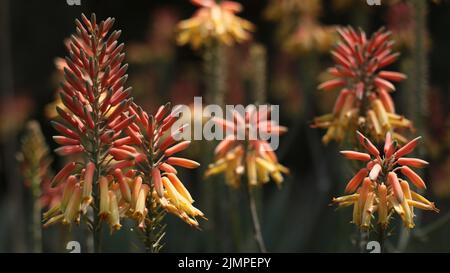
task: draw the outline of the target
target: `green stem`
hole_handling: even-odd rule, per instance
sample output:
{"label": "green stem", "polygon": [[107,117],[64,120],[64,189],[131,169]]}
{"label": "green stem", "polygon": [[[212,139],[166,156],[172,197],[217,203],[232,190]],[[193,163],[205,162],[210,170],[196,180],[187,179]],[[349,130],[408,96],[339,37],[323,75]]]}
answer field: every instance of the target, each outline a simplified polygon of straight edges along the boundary
{"label": "green stem", "polygon": [[206,84],[207,94],[209,102],[223,106],[225,101],[227,71],[225,54],[223,45],[218,42],[214,42],[206,50],[204,54],[204,68],[206,76]]}
{"label": "green stem", "polygon": [[[159,253],[164,245],[162,242],[165,235],[165,231],[166,225],[162,224],[161,223],[166,213],[161,207],[158,202],[155,202],[155,199],[149,196],[146,201],[146,206],[148,210],[148,213],[145,220],[145,228],[143,232],[144,236],[144,241],[145,249],[147,253]],[[148,177],[148,181],[151,181],[152,177]],[[153,192],[153,188],[151,188],[149,192]]]}
{"label": "green stem", "polygon": [[[100,111],[100,96],[101,92],[99,84],[98,72],[95,76],[95,81],[93,78],[93,87],[95,98],[93,110],[94,127],[93,152],[93,156],[92,160],[95,166],[95,178],[93,182],[93,196],[94,200],[93,213],[93,245],[95,253],[101,253],[101,248],[102,223],[99,216],[100,204],[99,180],[100,180],[102,169],[101,167],[103,160],[101,152],[102,145],[100,137],[101,135],[101,119],[102,119]],[[99,64],[98,57],[99,52],[96,52],[93,57],[95,64]]]}
{"label": "green stem", "polygon": [[359,236],[360,234],[359,241],[359,245],[360,253],[365,253],[367,249],[366,249],[369,237],[369,231],[359,230]]}
{"label": "green stem", "polygon": [[[426,48],[425,44],[427,35],[426,27],[427,13],[427,1],[419,0],[414,0],[415,26],[415,45],[413,53],[414,59],[414,75],[416,92],[416,96],[415,106],[417,110],[415,119],[416,125],[420,134],[424,134],[425,130],[427,111],[427,104],[428,78],[428,64]],[[422,157],[422,154],[418,155]]]}
{"label": "green stem", "polygon": [[[419,0],[413,0],[415,19],[415,40],[413,53],[414,65],[414,72],[413,76],[415,89],[415,95],[409,97],[414,101],[408,100],[411,104],[409,108],[418,110],[412,113],[415,125],[420,135],[424,135],[426,132],[427,101],[428,97],[427,95],[428,87],[428,65],[426,48],[425,43],[427,35],[426,27],[427,13],[427,1]],[[402,252],[408,247],[410,237],[410,233],[408,229],[404,228],[402,231],[398,245],[398,250]],[[426,152],[424,146],[417,147],[417,156],[423,158]],[[421,214],[419,210],[416,215],[416,222],[420,221]],[[419,175],[423,176],[423,171],[419,171]]]}
{"label": "green stem", "polygon": [[380,224],[378,226],[378,241],[380,245],[380,249],[381,253],[383,253],[385,248],[386,231],[384,227]]}
{"label": "green stem", "polygon": [[[96,125],[94,129],[95,131],[94,141],[95,149],[95,154],[93,162],[95,165],[95,175],[93,191],[94,204],[93,209],[93,225],[92,229],[93,233],[93,249],[95,253],[101,253],[101,241],[102,225],[101,220],[99,216],[100,204],[99,182],[101,174],[101,170],[100,147],[100,137],[98,125]],[[98,120],[98,112],[95,115],[95,120]],[[98,122],[95,123],[98,124]]]}
{"label": "green stem", "polygon": [[[95,125],[94,132],[94,155],[93,162],[95,165],[95,177],[93,191],[94,204],[93,209],[93,244],[95,253],[101,253],[101,244],[102,224],[101,220],[99,216],[100,204],[100,194],[98,189],[101,172],[101,164],[102,160],[101,155],[101,147],[100,133],[99,122],[100,118],[99,109],[99,98],[97,98],[95,103],[94,118]],[[94,84],[94,88],[98,88],[96,84]]]}
{"label": "green stem", "polygon": [[266,56],[266,50],[264,46],[260,44],[256,44],[251,47],[250,51],[250,55],[251,63],[253,68],[251,78],[251,87],[252,101],[258,105],[260,104],[265,103],[267,95],[266,76],[267,71],[266,62],[267,57]]}
{"label": "green stem", "polygon": [[255,240],[261,253],[267,253],[267,251],[262,234],[260,222],[259,220],[257,207],[255,197],[255,192],[253,192],[257,189],[251,188],[250,186],[246,186],[248,187],[249,199],[250,212],[251,212],[253,227]]}
{"label": "green stem", "polygon": [[[98,216],[99,214],[100,200],[98,191],[94,193],[93,222],[93,248],[95,253],[100,253],[101,251],[101,242],[102,224],[100,219]],[[96,180],[98,185],[99,178],[99,174]]]}
{"label": "green stem", "polygon": [[[87,253],[94,253],[94,238],[93,233],[91,230],[92,227],[88,225],[88,229],[86,229],[84,233],[85,237],[85,239],[86,249]],[[93,211],[88,211],[87,214],[88,212],[87,218],[90,219],[92,218],[93,220]]]}
{"label": "green stem", "polygon": [[[208,104],[216,104],[223,107],[225,103],[226,84],[227,74],[226,59],[223,45],[216,41],[205,48],[203,55],[203,66],[205,77],[206,100]],[[230,203],[225,202],[225,198],[218,198],[218,194],[225,193],[225,185],[222,184],[219,178],[211,177],[208,182],[203,185],[204,206],[209,216],[209,220],[206,229],[211,231],[209,238],[206,241],[208,251],[227,251],[224,240],[219,240],[224,229],[221,223],[225,215],[224,210]],[[202,144],[205,156],[202,159],[201,166],[207,166],[213,159],[214,147],[214,143],[205,141]],[[200,172],[204,173],[205,169]]]}
{"label": "green stem", "polygon": [[34,253],[41,253],[42,251],[42,240],[41,207],[40,198],[41,192],[39,188],[40,186],[40,181],[37,177],[37,181],[33,182],[33,188],[34,186],[33,193],[33,223],[32,227],[33,241],[33,249]]}

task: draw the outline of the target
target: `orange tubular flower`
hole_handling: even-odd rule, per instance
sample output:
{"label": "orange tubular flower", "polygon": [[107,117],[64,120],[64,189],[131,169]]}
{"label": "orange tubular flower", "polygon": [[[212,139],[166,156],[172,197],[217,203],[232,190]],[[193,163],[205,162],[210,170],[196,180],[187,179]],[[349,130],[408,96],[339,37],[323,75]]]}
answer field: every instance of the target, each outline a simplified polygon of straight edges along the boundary
{"label": "orange tubular flower", "polygon": [[366,39],[366,34],[362,31],[355,31],[352,27],[338,29],[341,39],[331,53],[336,65],[328,70],[333,78],[322,83],[318,88],[325,91],[341,89],[332,113],[315,118],[312,127],[328,129],[322,140],[325,144],[332,140],[340,142],[348,138],[347,132],[352,132],[358,128],[369,133],[371,137],[377,141],[382,141],[384,136],[388,132],[393,132],[393,137],[404,144],[407,140],[397,130],[412,127],[411,121],[395,113],[395,106],[389,93],[395,91],[395,86],[391,83],[404,80],[407,76],[399,72],[381,70],[391,64],[398,58],[399,54],[391,52],[394,42],[390,39],[391,33],[382,29],[374,33],[370,39]]}
{"label": "orange tubular flower", "polygon": [[[94,209],[94,218],[99,216],[110,223],[111,230],[117,230],[120,226],[117,216],[116,203],[121,204],[120,195],[114,189],[114,182],[109,172],[110,168],[110,163],[115,154],[111,144],[118,140],[132,123],[134,117],[128,108],[132,101],[129,97],[131,88],[125,88],[127,64],[122,65],[125,56],[123,52],[124,45],[117,42],[122,31],[109,32],[114,22],[112,17],[98,23],[94,13],[90,20],[83,15],[81,21],[76,20],[76,32],[66,44],[69,56],[64,60],[64,80],[58,93],[65,107],[56,107],[58,115],[56,120],[52,121],[53,127],[61,134],[53,138],[61,146],[55,151],[62,156],[75,155],[81,155],[88,162],[70,162],[53,178],[52,187],[62,183],[64,188],[63,198],[60,203],[51,208],[44,216],[47,225],[59,222],[67,224],[78,223],[80,216],[85,214],[90,206]],[[116,201],[107,191],[117,193]],[[136,141],[132,139],[127,143],[132,145]],[[101,192],[93,196],[92,192]],[[100,201],[95,206],[93,201]]]}
{"label": "orange tubular flower", "polygon": [[403,175],[419,189],[425,190],[426,186],[424,182],[409,166],[422,168],[428,164],[425,160],[403,157],[412,152],[416,146],[420,137],[416,138],[400,148],[397,147],[397,142],[392,140],[391,134],[387,132],[383,153],[382,153],[372,144],[370,140],[357,131],[357,137],[362,146],[366,149],[368,153],[364,153],[348,151],[344,151],[343,154],[346,158],[353,160],[361,160],[367,162],[366,167],[363,168],[351,179],[346,188],[346,192],[350,194],[342,197],[334,198],[333,203],[342,206],[348,206],[353,205],[353,223],[357,225],[362,229],[367,229],[371,228],[371,220],[375,212],[378,211],[378,223],[385,229],[389,222],[391,216],[394,211],[400,216],[405,226],[409,228],[414,228],[413,216],[414,217],[413,207],[440,212],[433,203],[429,201],[419,194],[411,190],[407,181],[398,177],[399,173]]}
{"label": "orange tubular flower", "polygon": [[[205,175],[207,177],[221,173],[225,174],[227,184],[234,188],[238,188],[241,183],[241,178],[245,175],[250,186],[258,186],[269,182],[271,178],[279,186],[284,180],[282,174],[288,174],[289,170],[279,163],[276,155],[267,141],[255,137],[249,138],[251,132],[262,132],[274,135],[280,135],[288,130],[286,128],[268,120],[270,113],[262,108],[259,110],[253,107],[250,111],[246,111],[245,117],[236,111],[233,113],[235,122],[234,123],[217,117],[213,118],[216,124],[223,127],[231,132],[227,137],[218,144],[215,150],[215,162],[209,165]],[[235,135],[239,128],[245,128],[245,137],[243,141]]]}
{"label": "orange tubular flower", "polygon": [[223,44],[230,45],[250,39],[249,31],[253,31],[254,27],[250,22],[234,15],[242,10],[242,7],[239,3],[230,1],[222,1],[218,3],[214,0],[190,0],[193,4],[200,7],[193,17],[189,19],[181,21],[178,25],[179,33],[177,39],[178,45],[184,45],[189,43],[196,49],[202,46],[210,44],[216,41]]}
{"label": "orange tubular flower", "polygon": [[[183,141],[178,139],[184,130],[185,124],[173,130],[172,126],[178,121],[180,113],[174,108],[171,112],[169,104],[160,107],[155,115],[149,115],[139,106],[132,104],[129,109],[135,117],[133,125],[127,129],[127,137],[116,140],[113,144],[118,150],[123,151],[125,156],[118,154],[114,156],[118,161],[117,166],[129,166],[134,165],[139,172],[131,174],[129,179],[135,179],[134,183],[127,183],[121,182],[122,178],[118,181],[120,190],[124,199],[131,199],[130,215],[140,221],[140,227],[145,228],[145,217],[149,208],[143,209],[147,194],[151,194],[165,210],[176,215],[191,226],[199,227],[196,217],[205,218],[203,213],[192,205],[194,201],[189,193],[177,176],[176,166],[187,168],[195,168],[200,165],[193,160],[172,156],[186,149],[191,141]],[[120,169],[115,169],[116,178],[123,175]],[[136,148],[130,149],[129,142],[137,143]]]}

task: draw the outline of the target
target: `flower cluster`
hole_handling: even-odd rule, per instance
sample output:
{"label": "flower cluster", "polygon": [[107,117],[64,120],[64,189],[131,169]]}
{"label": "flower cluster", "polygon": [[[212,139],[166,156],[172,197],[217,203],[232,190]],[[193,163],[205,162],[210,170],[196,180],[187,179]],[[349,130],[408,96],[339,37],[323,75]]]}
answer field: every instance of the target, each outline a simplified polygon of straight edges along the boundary
{"label": "flower cluster", "polygon": [[[206,177],[221,173],[225,174],[227,184],[234,188],[238,188],[241,183],[241,177],[245,175],[250,186],[257,186],[269,182],[271,177],[278,186],[284,181],[282,174],[290,173],[288,169],[279,163],[276,155],[267,141],[257,137],[257,131],[264,134],[279,135],[287,131],[286,127],[280,126],[274,122],[269,120],[270,114],[269,108],[262,107],[257,110],[254,106],[250,111],[246,111],[245,115],[241,115],[238,111],[234,110],[233,114],[234,122],[215,117],[213,119],[216,124],[223,127],[229,133],[226,138],[219,143],[215,149],[215,162],[209,165],[205,175]],[[240,137],[240,131],[244,131],[243,137]]]}
{"label": "flower cluster", "polygon": [[227,45],[231,45],[236,42],[241,42],[250,39],[249,31],[253,31],[254,27],[250,22],[235,15],[242,10],[242,6],[238,3],[230,1],[222,1],[218,3],[214,0],[190,0],[193,4],[200,7],[193,17],[189,19],[181,21],[178,26],[179,32],[177,39],[179,45],[191,44],[193,48],[196,48],[216,42],[222,43]]}
{"label": "flower cluster", "polygon": [[[133,100],[129,96],[132,88],[124,88],[127,77],[126,73],[128,65],[122,65],[125,55],[122,51],[125,44],[119,44],[117,40],[122,31],[109,32],[114,22],[113,17],[97,23],[94,13],[89,20],[86,16],[82,15],[82,20],[76,20],[76,34],[72,35],[66,45],[69,55],[61,66],[64,72],[64,79],[58,92],[64,107],[56,107],[58,115],[55,121],[51,121],[53,126],[60,135],[52,137],[61,147],[54,150],[57,154],[77,159],[68,162],[52,180],[52,186],[64,184],[63,196],[61,202],[50,209],[44,216],[47,225],[61,222],[65,224],[78,223],[81,216],[86,215],[89,207],[93,207],[95,212],[104,209],[100,213],[101,218],[108,221],[112,230],[120,229],[118,197],[114,196],[114,185],[104,186],[112,178],[109,172],[111,161],[111,143],[122,135],[124,130],[131,125],[131,119],[127,118],[129,106]],[[98,194],[103,195],[109,195],[111,200],[108,204],[93,204],[94,198],[98,198]]]}
{"label": "flower cluster", "polygon": [[[343,151],[340,153],[348,159],[366,162],[366,166],[360,169],[348,183],[345,190],[349,195],[344,196],[333,199],[333,203],[343,207],[348,206],[353,206],[353,223],[362,229],[367,229],[371,228],[373,215],[377,211],[378,218],[378,222],[385,230],[391,217],[394,212],[398,214],[407,228],[413,228],[414,207],[425,210],[439,211],[434,204],[418,193],[411,190],[406,178],[418,189],[423,190],[427,187],[421,177],[410,168],[422,168],[428,165],[426,161],[416,158],[404,157],[413,151],[419,141],[420,137],[414,139],[401,147],[398,147],[397,141],[393,140],[390,133],[387,133],[383,153],[380,152],[371,141],[359,132],[357,132],[357,138],[361,145],[366,149],[368,153],[352,151]],[[397,177],[400,173],[405,179]]]}
{"label": "flower cluster", "polygon": [[328,80],[319,85],[319,89],[327,91],[339,88],[340,92],[331,113],[315,118],[312,127],[326,128],[327,132],[322,139],[324,143],[334,140],[341,142],[348,137],[348,131],[352,134],[357,129],[367,132],[377,141],[381,141],[387,132],[393,131],[393,138],[403,143],[407,140],[397,129],[411,128],[412,124],[409,120],[395,113],[395,105],[389,93],[395,90],[395,86],[391,82],[403,81],[407,77],[399,72],[380,70],[391,64],[398,58],[399,54],[391,52],[394,42],[390,39],[391,33],[383,29],[378,30],[369,40],[363,31],[355,31],[352,27],[338,29],[341,38],[332,53],[336,65],[328,70],[334,79]]}
{"label": "flower cluster", "polygon": [[[173,156],[184,150],[190,145],[190,141],[180,139],[186,125],[175,127],[181,113],[176,109],[170,110],[169,104],[160,107],[155,115],[150,115],[133,103],[130,108],[134,122],[126,131],[127,136],[114,141],[111,153],[118,162],[115,166],[115,174],[120,176],[122,168],[134,166],[136,171],[133,172],[133,176],[137,177],[139,185],[146,186],[141,196],[136,193],[137,200],[130,200],[137,202],[138,206],[128,212],[139,221],[141,228],[145,227],[145,217],[149,211],[145,207],[146,196],[150,189],[153,196],[165,210],[176,215],[191,226],[198,227],[197,217],[204,217],[203,213],[192,205],[194,201],[189,192],[177,176],[176,166],[192,169],[198,167],[199,163],[185,158]],[[121,188],[123,196],[130,196],[130,190],[125,182]]]}
{"label": "flower cluster", "polygon": [[170,156],[188,147],[188,143],[184,142],[178,143],[169,137],[162,142],[163,134],[168,131],[177,119],[173,114],[167,116],[168,106],[161,107],[155,116],[150,116],[134,103],[130,96],[131,88],[125,88],[127,64],[122,65],[125,56],[122,52],[124,45],[117,42],[121,32],[116,30],[107,35],[115,19],[109,18],[97,24],[94,14],[89,21],[83,14],[81,22],[76,19],[76,35],[72,35],[67,45],[70,55],[61,66],[64,71],[64,81],[59,92],[64,107],[57,107],[58,119],[52,123],[54,127],[61,135],[53,137],[55,141],[62,146],[55,151],[61,156],[81,156],[87,162],[71,160],[52,180],[52,186],[63,184],[64,188],[61,201],[44,214],[45,226],[60,222],[66,224],[79,223],[81,217],[85,215],[91,206],[94,211],[94,215],[99,221],[88,221],[94,230],[98,228],[97,223],[103,221],[108,222],[112,231],[121,229],[120,219],[125,217],[137,220],[140,227],[144,228],[148,209],[149,200],[157,199],[165,209],[176,214],[193,226],[198,226],[195,216],[204,216],[201,212],[192,206],[193,199],[176,175],[175,165],[191,168],[199,166],[196,162],[181,158]]}

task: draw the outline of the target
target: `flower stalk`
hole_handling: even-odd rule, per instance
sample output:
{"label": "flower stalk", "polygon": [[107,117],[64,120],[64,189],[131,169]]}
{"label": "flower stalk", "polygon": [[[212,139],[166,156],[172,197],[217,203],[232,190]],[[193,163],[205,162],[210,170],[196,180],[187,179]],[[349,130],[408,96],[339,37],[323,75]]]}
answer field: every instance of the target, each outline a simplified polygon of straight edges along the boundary
{"label": "flower stalk", "polygon": [[[131,123],[129,119],[129,106],[133,100],[129,96],[131,89],[123,87],[128,77],[126,73],[128,65],[122,65],[125,56],[122,52],[124,45],[117,42],[122,31],[110,31],[115,21],[112,17],[98,23],[94,13],[89,20],[83,13],[80,20],[75,20],[76,32],[66,45],[69,55],[63,63],[64,77],[59,93],[64,107],[56,107],[58,115],[56,120],[52,121],[52,125],[60,135],[54,137],[55,141],[62,146],[54,151],[61,156],[71,156],[71,161],[53,178],[52,185],[64,184],[64,193],[61,202],[44,214],[45,226],[61,222],[68,225],[73,223],[78,224],[81,218],[85,219],[93,235],[94,251],[101,252],[102,222],[108,222],[112,232],[120,228],[118,221],[120,217],[117,212],[117,197],[110,194],[114,185],[111,180],[111,167],[114,160],[112,143],[121,136]],[[92,210],[92,219],[87,215]],[[105,208],[105,202],[111,205]]]}
{"label": "flower stalk", "polygon": [[[248,191],[249,203],[255,237],[257,243],[261,252],[267,252],[264,242],[259,221],[254,191],[260,186],[267,183],[272,180],[280,187],[284,179],[282,174],[288,174],[289,170],[279,163],[276,155],[268,142],[255,136],[254,133],[258,134],[265,133],[273,135],[280,135],[287,131],[287,128],[279,125],[270,119],[270,107],[249,107],[243,115],[236,110],[233,113],[233,122],[216,117],[212,118],[214,122],[229,134],[215,147],[215,161],[209,165],[205,173],[206,177],[213,176],[221,173],[225,174],[226,184],[232,188],[238,189],[243,182]],[[239,131],[244,129],[244,139],[238,139]]]}
{"label": "flower stalk", "polygon": [[[203,213],[192,205],[194,200],[187,189],[177,176],[177,167],[192,169],[196,168],[200,165],[192,160],[176,156],[176,154],[188,148],[190,141],[182,139],[184,131],[187,125],[177,123],[181,113],[180,108],[171,109],[170,104],[162,105],[154,115],[150,115],[134,103],[129,106],[133,117],[131,126],[126,131],[126,136],[113,142],[114,149],[113,158],[119,161],[113,172],[118,182],[118,188],[123,199],[128,200],[129,204],[124,214],[136,220],[139,228],[144,236],[144,243],[148,252],[159,252],[163,245],[162,240],[165,234],[165,226],[161,222],[167,212],[175,215],[191,226],[198,228],[199,224],[196,218],[200,217],[206,219]],[[123,174],[121,167],[132,167],[127,173]],[[132,143],[133,147],[128,145]]]}
{"label": "flower stalk", "polygon": [[247,187],[248,191],[249,199],[250,212],[251,212],[253,227],[255,240],[261,253],[267,253],[267,249],[264,240],[259,219],[258,212],[255,195],[255,191],[256,189],[251,187]]}
{"label": "flower stalk", "polygon": [[266,48],[260,44],[256,44],[251,47],[250,52],[250,58],[253,69],[252,68],[251,83],[251,87],[252,99],[257,105],[262,104],[266,102],[267,85],[266,81],[267,81],[266,73],[267,73],[267,56]]}
{"label": "flower stalk", "polygon": [[49,181],[49,171],[52,160],[49,154],[49,149],[46,143],[39,124],[37,121],[30,121],[26,124],[25,133],[21,141],[21,150],[17,157],[21,165],[21,170],[26,186],[30,187],[32,198],[32,225],[31,229],[33,246],[33,252],[38,253],[42,252],[42,244],[41,211],[43,207],[53,204],[58,197],[58,191],[53,192],[47,187],[46,187]]}
{"label": "flower stalk", "polygon": [[[239,17],[236,14],[242,11],[242,4],[231,1],[201,0],[192,0],[190,1],[199,8],[191,18],[181,21],[178,25],[178,30],[177,41],[178,45],[183,45],[190,44],[194,50],[201,49],[203,57],[203,68],[205,75],[206,98],[209,103],[213,103],[222,107],[225,105],[227,74],[226,46],[230,46],[250,39],[250,33],[254,28],[253,24],[246,20]],[[213,198],[217,193],[221,191],[218,184],[204,185],[204,196],[210,196],[206,201],[212,212],[212,222],[217,223],[216,219],[225,213],[221,209],[227,205],[222,202],[213,204],[210,200],[218,199],[223,201],[223,198]],[[205,143],[204,146],[207,155],[212,153],[213,148],[210,143]],[[204,162],[210,162],[212,158],[204,157]]]}

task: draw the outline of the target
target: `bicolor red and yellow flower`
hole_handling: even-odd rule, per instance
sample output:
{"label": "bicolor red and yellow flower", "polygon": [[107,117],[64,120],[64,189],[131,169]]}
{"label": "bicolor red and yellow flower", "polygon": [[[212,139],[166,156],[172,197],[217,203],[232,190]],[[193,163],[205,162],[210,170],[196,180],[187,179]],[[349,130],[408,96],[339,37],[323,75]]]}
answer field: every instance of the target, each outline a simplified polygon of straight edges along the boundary
{"label": "bicolor red and yellow flower", "polygon": [[249,32],[253,30],[254,26],[248,21],[237,16],[236,13],[242,11],[242,5],[236,2],[230,1],[221,1],[218,3],[214,0],[191,0],[191,2],[199,8],[191,18],[181,21],[178,25],[179,32],[177,38],[177,43],[180,45],[190,44],[196,49],[214,42],[222,43],[226,45],[230,45],[244,41],[250,38]]}
{"label": "bicolor red and yellow flower", "polygon": [[325,91],[340,90],[332,112],[315,118],[312,127],[328,129],[322,140],[325,144],[332,140],[339,142],[353,138],[353,133],[356,129],[366,132],[370,137],[378,142],[382,141],[387,132],[392,132],[393,138],[403,143],[408,141],[402,134],[402,129],[412,129],[412,123],[403,116],[396,114],[395,106],[390,94],[397,89],[392,82],[398,82],[405,79],[406,75],[395,71],[383,70],[398,58],[399,54],[391,51],[394,43],[391,39],[391,33],[383,29],[378,30],[369,39],[362,30],[357,31],[350,27],[337,29],[341,39],[331,53],[336,64],[327,70],[332,78],[320,84],[318,88]]}
{"label": "bicolor red and yellow flower", "polygon": [[[100,181],[111,181],[111,175],[109,171],[112,153],[110,143],[121,137],[125,129],[131,125],[131,120],[127,118],[129,105],[133,102],[129,96],[132,89],[124,86],[127,79],[126,71],[129,65],[121,63],[126,55],[122,52],[125,44],[119,44],[117,40],[121,34],[120,30],[109,32],[114,22],[112,17],[98,23],[94,14],[89,19],[82,14],[82,20],[76,20],[76,33],[70,38],[66,44],[68,55],[60,66],[64,72],[64,79],[58,92],[59,96],[64,107],[56,106],[57,118],[51,122],[58,134],[52,138],[61,146],[54,151],[61,156],[70,156],[77,161],[69,161],[56,175],[51,182],[53,187],[63,184],[64,189],[61,201],[44,214],[45,225],[61,222],[65,224],[79,223],[81,216],[85,215],[91,206],[95,211],[99,209],[94,203],[93,191],[104,193],[104,184]],[[119,205],[111,196],[111,202],[108,202],[108,212],[103,219],[109,223],[112,231],[120,228],[118,209]],[[111,182],[107,188],[109,196],[115,193]]]}
{"label": "bicolor red and yellow flower", "polygon": [[[205,218],[203,213],[192,205],[194,201],[189,192],[178,177],[176,167],[191,169],[197,168],[200,164],[195,161],[174,155],[190,147],[190,141],[179,139],[186,125],[182,125],[176,129],[172,128],[180,117],[180,112],[176,109],[170,110],[169,104],[160,107],[155,115],[150,115],[134,103],[130,108],[134,122],[126,131],[127,136],[114,141],[112,151],[113,157],[117,162],[114,168],[116,176],[121,176],[121,168],[134,166],[136,171],[133,175],[138,184],[146,187],[142,189],[136,189],[135,200],[130,196],[129,191],[133,192],[130,182],[126,183],[120,188],[123,196],[128,196],[134,206],[129,212],[130,216],[135,218],[140,222],[140,226],[144,228],[148,208],[145,207],[147,194],[150,193],[152,198],[156,199],[165,210],[179,217],[191,226],[199,227],[196,217]],[[139,190],[143,192],[138,195]]]}
{"label": "bicolor red and yellow flower", "polygon": [[367,138],[359,132],[357,132],[357,138],[360,144],[365,148],[366,152],[348,151],[341,151],[341,154],[348,159],[362,162],[365,166],[358,171],[351,179],[346,186],[345,192],[349,194],[344,196],[332,199],[334,203],[341,207],[353,206],[353,223],[362,229],[370,229],[373,225],[372,221],[377,212],[378,223],[385,229],[388,225],[391,218],[394,213],[398,214],[406,227],[409,228],[414,228],[414,208],[438,212],[439,211],[434,204],[418,193],[410,188],[410,184],[419,190],[426,190],[426,185],[423,179],[411,168],[425,168],[429,163],[419,158],[405,157],[414,150],[418,143],[420,137],[414,139],[403,146],[399,146],[397,141],[393,140],[389,131],[386,135],[386,140],[382,152]]}
{"label": "bicolor red and yellow flower", "polygon": [[[284,179],[282,174],[288,174],[289,170],[278,162],[278,158],[268,142],[257,137],[256,132],[262,132],[265,134],[280,135],[288,130],[287,128],[279,125],[274,122],[269,120],[270,114],[270,107],[257,109],[253,107],[250,111],[246,111],[245,115],[241,115],[238,111],[234,110],[233,115],[234,122],[216,117],[212,118],[214,122],[225,130],[230,133],[219,143],[215,149],[215,162],[209,165],[205,175],[207,177],[221,173],[225,174],[226,183],[233,188],[238,188],[241,184],[242,177],[245,177],[249,186],[258,186],[267,183],[272,179],[277,185],[281,185]],[[244,130],[244,137],[240,139],[238,130]],[[253,137],[249,137],[252,133]]]}

